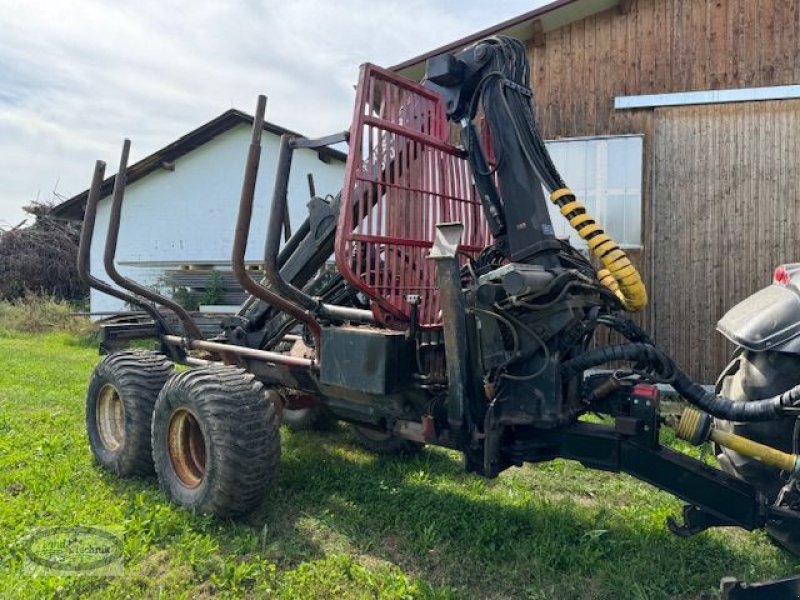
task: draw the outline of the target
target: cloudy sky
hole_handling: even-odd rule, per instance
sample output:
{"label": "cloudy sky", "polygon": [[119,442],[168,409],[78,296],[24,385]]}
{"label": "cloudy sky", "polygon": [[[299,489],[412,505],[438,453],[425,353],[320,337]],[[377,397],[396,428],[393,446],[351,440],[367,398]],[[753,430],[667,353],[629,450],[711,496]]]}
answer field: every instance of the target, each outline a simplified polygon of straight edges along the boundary
{"label": "cloudy sky", "polygon": [[542,5],[547,0],[507,0],[499,3],[485,0],[227,0],[222,2],[173,0],[37,0],[0,0],[0,227],[18,224],[25,216],[20,207],[33,200],[72,196],[87,187],[95,158],[115,164],[123,137],[132,137],[132,163],[233,106],[251,113],[258,93],[269,95],[267,119],[310,136],[330,133],[348,127],[358,64],[367,61],[389,66]]}

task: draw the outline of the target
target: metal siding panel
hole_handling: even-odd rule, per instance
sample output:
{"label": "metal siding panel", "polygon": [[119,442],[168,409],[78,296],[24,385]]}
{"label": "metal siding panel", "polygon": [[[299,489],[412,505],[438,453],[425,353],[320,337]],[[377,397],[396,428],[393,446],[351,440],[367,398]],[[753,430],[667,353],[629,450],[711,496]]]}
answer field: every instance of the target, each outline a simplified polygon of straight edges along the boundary
{"label": "metal siding panel", "polygon": [[619,110],[707,104],[716,104],[762,100],[800,99],[800,85],[787,85],[785,86],[770,86],[764,87],[698,91],[629,96],[618,96],[614,98],[614,109]]}

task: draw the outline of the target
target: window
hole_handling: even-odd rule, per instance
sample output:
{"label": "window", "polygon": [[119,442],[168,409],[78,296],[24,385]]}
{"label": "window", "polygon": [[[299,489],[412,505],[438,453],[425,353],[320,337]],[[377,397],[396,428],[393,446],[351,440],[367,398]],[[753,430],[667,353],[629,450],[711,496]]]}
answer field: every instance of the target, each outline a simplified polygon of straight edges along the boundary
{"label": "window", "polygon": [[[639,248],[642,244],[641,225],[643,138],[640,134],[597,138],[577,138],[549,141],[546,145],[557,168],[566,184],[584,204],[588,211],[607,232],[622,248]],[[588,246],[574,231],[552,203],[548,202],[556,236],[566,238],[577,248],[583,249]]]}

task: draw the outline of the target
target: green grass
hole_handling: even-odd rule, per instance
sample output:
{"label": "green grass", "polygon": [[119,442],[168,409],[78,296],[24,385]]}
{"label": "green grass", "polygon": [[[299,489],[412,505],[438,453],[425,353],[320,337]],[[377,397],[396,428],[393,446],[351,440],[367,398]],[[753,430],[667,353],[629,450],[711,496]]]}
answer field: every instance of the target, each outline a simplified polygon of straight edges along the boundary
{"label": "green grass", "polygon": [[[168,505],[153,479],[120,479],[101,470],[92,462],[82,423],[85,386],[98,355],[71,334],[4,334],[0,344],[0,596],[28,598],[57,597],[119,598],[273,597],[278,598],[418,598],[637,599],[714,597],[721,575],[757,580],[785,575],[796,569],[794,559],[771,544],[763,533],[719,529],[684,540],[671,536],[664,527],[664,518],[681,510],[679,501],[629,477],[595,472],[564,460],[510,470],[491,482],[463,473],[458,454],[431,448],[412,460],[378,458],[354,446],[345,428],[329,434],[283,434],[283,456],[278,484],[259,511],[240,522],[218,521]],[[121,577],[30,577],[23,572],[21,537],[34,526],[79,525],[117,526],[124,530],[125,575]]]}

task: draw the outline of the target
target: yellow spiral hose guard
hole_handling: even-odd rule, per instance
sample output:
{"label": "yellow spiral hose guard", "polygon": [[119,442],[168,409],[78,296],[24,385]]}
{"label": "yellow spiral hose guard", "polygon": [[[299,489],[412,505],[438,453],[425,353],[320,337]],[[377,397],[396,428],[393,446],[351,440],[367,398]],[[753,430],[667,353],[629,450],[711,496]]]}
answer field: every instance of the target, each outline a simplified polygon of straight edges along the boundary
{"label": "yellow spiral hose guard", "polygon": [[567,188],[560,188],[550,194],[551,201],[558,206],[560,211],[580,237],[585,240],[593,253],[600,261],[603,266],[597,273],[598,280],[619,298],[625,310],[632,312],[639,311],[646,306],[648,298],[646,289],[640,275],[625,253],[617,244],[588,213],[583,204],[576,199],[572,191]]}

